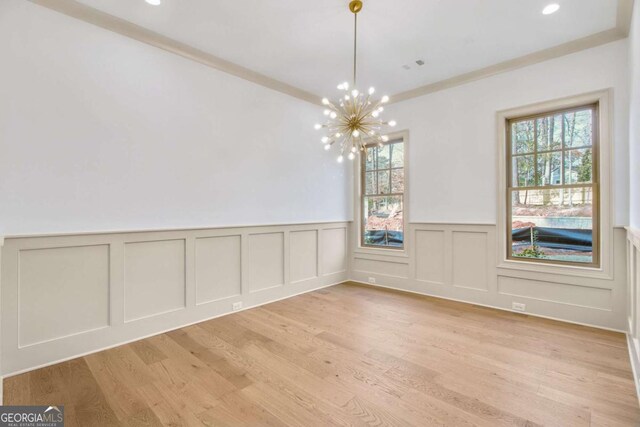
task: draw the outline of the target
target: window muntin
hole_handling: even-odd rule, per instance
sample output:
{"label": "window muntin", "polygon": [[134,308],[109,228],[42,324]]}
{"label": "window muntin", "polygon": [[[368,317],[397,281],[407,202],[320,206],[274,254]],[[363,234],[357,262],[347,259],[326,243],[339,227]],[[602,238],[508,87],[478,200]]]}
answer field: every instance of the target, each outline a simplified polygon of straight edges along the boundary
{"label": "window muntin", "polygon": [[403,139],[389,141],[381,146],[373,145],[367,147],[366,153],[362,156],[361,201],[362,216],[361,223],[361,246],[394,249],[404,249],[404,219],[405,161],[404,144]]}
{"label": "window muntin", "polygon": [[599,266],[599,213],[597,169],[597,131],[598,105],[594,104],[575,108],[508,120],[507,134],[508,172],[507,207],[508,229],[507,250],[508,258],[526,261],[593,266]]}

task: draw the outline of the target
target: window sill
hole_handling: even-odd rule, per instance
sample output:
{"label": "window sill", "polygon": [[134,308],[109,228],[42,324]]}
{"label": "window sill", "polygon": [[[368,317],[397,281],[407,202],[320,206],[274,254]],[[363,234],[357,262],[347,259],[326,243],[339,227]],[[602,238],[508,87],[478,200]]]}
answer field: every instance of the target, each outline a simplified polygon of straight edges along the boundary
{"label": "window sill", "polygon": [[354,251],[354,255],[374,255],[388,257],[404,258],[408,259],[409,257],[406,247],[403,249],[395,249],[375,248],[358,246]]}
{"label": "window sill", "polygon": [[[613,280],[612,274],[601,267],[585,267],[568,265],[539,264],[534,262],[511,260],[504,259],[496,265],[498,270],[517,271],[538,273],[565,276],[589,278],[600,279]],[[506,275],[499,272],[498,275]]]}

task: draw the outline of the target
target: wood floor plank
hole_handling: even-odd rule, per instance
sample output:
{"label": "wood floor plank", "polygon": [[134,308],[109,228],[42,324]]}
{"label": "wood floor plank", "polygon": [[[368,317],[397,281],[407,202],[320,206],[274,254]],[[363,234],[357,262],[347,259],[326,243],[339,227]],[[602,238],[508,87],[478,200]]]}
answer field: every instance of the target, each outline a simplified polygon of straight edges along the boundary
{"label": "wood floor plank", "polygon": [[123,420],[122,425],[125,427],[162,427],[163,425],[151,409],[148,408],[138,413],[134,414],[127,418]]}
{"label": "wood floor plank", "polygon": [[200,360],[217,373],[223,377],[237,389],[241,389],[252,384],[251,380],[246,376],[246,371],[237,368],[231,364],[223,357],[215,354],[192,338],[184,329],[180,329],[167,333],[168,336],[185,349],[189,351],[192,355]]}
{"label": "wood floor plank", "polygon": [[14,376],[3,379],[3,389],[4,405],[17,405],[21,406],[33,404],[32,401],[31,396],[30,373],[23,374]]}
{"label": "wood floor plank", "polygon": [[119,375],[115,375],[114,372],[118,368],[109,364],[109,358],[105,357],[107,353],[97,353],[84,358],[93,375],[103,392],[104,396],[120,421],[131,417],[148,409],[148,405],[140,398],[135,389],[128,386],[120,380]]}
{"label": "wood floor plank", "polygon": [[608,426],[640,426],[640,411],[624,335],[601,330],[450,301],[350,283],[346,283],[179,329],[84,357],[4,379],[4,404],[64,404],[67,426],[401,426]]}
{"label": "wood floor plank", "polygon": [[[315,426],[330,425],[334,424],[335,418],[333,419],[326,417],[312,406],[307,404],[307,397],[296,393],[292,389],[291,394],[285,394],[266,383],[258,382],[242,390],[242,395],[247,399],[256,403],[265,408],[271,413],[288,425],[297,426]],[[346,421],[344,425],[350,425]]]}
{"label": "wood floor plank", "polygon": [[105,397],[103,391],[93,376],[89,368],[85,359],[77,359],[57,365],[61,369],[63,382],[60,386],[65,388],[70,400],[64,403],[65,409],[70,406],[74,411],[79,424],[85,426],[119,426],[120,422]]}
{"label": "wood floor plank", "polygon": [[183,400],[177,399],[175,394],[161,385],[157,385],[153,383],[148,383],[138,388],[138,393],[144,397],[156,418],[160,421],[162,425],[175,427],[184,426],[200,426],[204,423],[187,406]]}
{"label": "wood floor plank", "polygon": [[137,354],[139,358],[147,364],[151,364],[167,359],[167,356],[163,353],[156,347],[147,340],[141,340],[129,344],[130,348]]}
{"label": "wood floor plank", "polygon": [[223,403],[228,407],[230,411],[236,418],[240,418],[245,424],[256,426],[266,426],[271,427],[288,426],[285,422],[274,415],[257,402],[251,400],[240,392],[228,394],[222,398]]}

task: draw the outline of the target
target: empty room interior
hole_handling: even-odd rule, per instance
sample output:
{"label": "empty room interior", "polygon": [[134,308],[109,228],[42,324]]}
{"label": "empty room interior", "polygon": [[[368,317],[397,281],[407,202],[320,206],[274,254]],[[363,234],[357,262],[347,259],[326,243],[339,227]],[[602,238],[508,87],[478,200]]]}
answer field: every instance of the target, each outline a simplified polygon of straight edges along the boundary
{"label": "empty room interior", "polygon": [[0,427],[123,426],[640,426],[640,3],[629,0],[0,0]]}

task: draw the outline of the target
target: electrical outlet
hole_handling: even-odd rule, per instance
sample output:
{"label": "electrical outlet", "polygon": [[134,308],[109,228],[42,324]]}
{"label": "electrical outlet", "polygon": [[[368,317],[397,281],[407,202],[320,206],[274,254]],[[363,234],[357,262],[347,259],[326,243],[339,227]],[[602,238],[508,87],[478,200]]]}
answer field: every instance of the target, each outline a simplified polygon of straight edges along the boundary
{"label": "electrical outlet", "polygon": [[240,300],[240,302],[237,302],[233,303],[232,307],[233,311],[236,311],[242,309],[243,304]]}
{"label": "electrical outlet", "polygon": [[369,283],[374,284],[376,283],[376,278],[374,277],[369,277],[368,280]]}
{"label": "electrical outlet", "polygon": [[523,303],[512,302],[512,309],[516,311],[520,311],[522,312],[526,311],[526,305]]}

